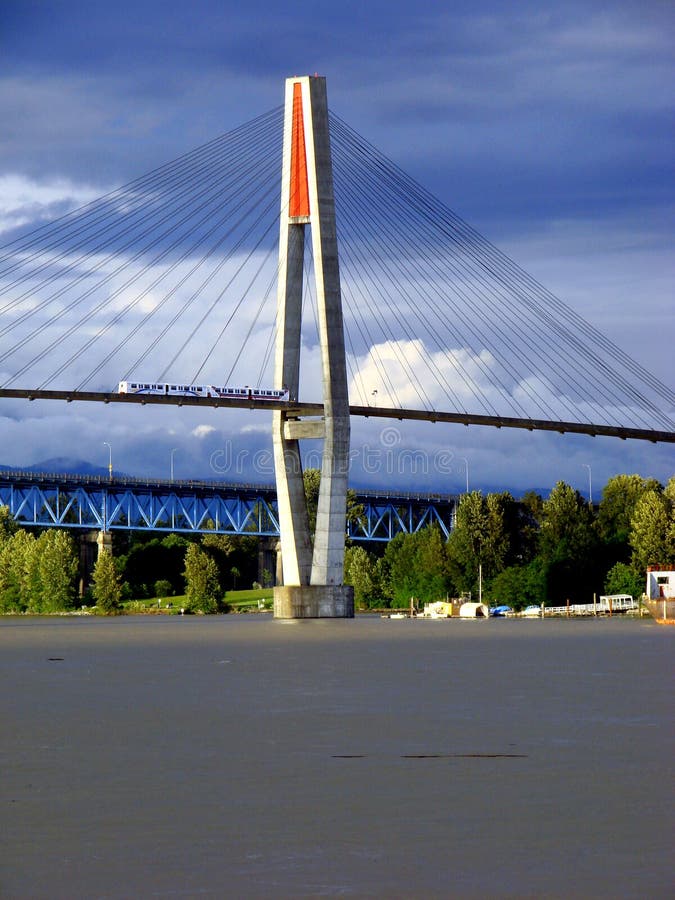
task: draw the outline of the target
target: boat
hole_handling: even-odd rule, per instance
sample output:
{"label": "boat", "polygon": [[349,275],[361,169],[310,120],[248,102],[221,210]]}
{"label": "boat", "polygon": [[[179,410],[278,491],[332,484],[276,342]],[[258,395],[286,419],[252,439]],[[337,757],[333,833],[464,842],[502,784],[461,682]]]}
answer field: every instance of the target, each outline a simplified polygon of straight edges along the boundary
{"label": "boat", "polygon": [[442,601],[435,601],[437,602],[428,603],[424,605],[422,613],[417,617],[421,618],[443,619],[452,617],[453,611],[453,606],[452,602]]}
{"label": "boat", "polygon": [[466,602],[461,605],[459,612],[459,616],[462,618],[489,618],[489,609],[485,604],[476,602]]}
{"label": "boat", "polygon": [[541,607],[537,605],[528,605],[522,612],[522,616],[527,617],[542,617],[542,612]]}
{"label": "boat", "polygon": [[508,605],[504,604],[495,607],[490,610],[490,615],[493,617],[505,617],[513,615],[513,609]]}

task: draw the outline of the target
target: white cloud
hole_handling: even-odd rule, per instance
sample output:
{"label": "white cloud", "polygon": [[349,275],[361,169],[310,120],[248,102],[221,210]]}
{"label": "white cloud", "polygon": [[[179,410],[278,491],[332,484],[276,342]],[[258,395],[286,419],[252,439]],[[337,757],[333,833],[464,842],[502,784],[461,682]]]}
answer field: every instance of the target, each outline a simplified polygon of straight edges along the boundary
{"label": "white cloud", "polygon": [[209,425],[201,424],[192,430],[191,434],[197,438],[202,439],[216,432],[215,426]]}
{"label": "white cloud", "polygon": [[100,188],[95,188],[61,177],[38,181],[17,173],[0,174],[0,233],[11,228],[16,228],[33,223],[44,216],[50,208],[58,207],[65,211],[82,205],[100,196],[102,192]]}

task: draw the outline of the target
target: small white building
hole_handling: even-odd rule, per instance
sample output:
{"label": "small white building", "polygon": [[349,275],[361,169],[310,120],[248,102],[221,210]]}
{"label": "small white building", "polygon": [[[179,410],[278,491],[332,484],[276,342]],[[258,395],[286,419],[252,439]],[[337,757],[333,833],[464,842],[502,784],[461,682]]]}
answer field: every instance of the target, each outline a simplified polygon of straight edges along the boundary
{"label": "small white building", "polygon": [[657,566],[650,566],[647,570],[646,599],[645,603],[649,611],[659,624],[666,624],[671,625],[675,624],[675,570],[667,569]]}
{"label": "small white building", "polygon": [[659,599],[675,599],[675,570],[671,569],[662,569],[656,566],[652,566],[647,569],[646,595],[648,599],[656,600]]}

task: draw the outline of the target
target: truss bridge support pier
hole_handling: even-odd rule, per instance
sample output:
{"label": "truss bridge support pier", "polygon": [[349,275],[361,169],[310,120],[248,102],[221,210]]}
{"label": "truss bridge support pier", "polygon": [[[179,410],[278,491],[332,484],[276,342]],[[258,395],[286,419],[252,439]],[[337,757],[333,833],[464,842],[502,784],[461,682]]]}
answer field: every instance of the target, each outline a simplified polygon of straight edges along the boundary
{"label": "truss bridge support pier", "polygon": [[[292,398],[297,398],[299,390],[305,230],[310,229],[321,352],[324,415],[319,418],[298,418],[281,411],[274,411],[273,437],[284,585],[275,588],[274,616],[283,619],[326,618],[350,618],[354,616],[353,589],[343,584],[343,572],[350,431],[350,416],[347,381],[326,89],[324,77],[289,78],[286,83],[279,256],[277,335],[275,373],[276,386],[289,389]],[[299,443],[303,439],[322,439],[323,447],[320,488],[314,541],[310,534]]]}

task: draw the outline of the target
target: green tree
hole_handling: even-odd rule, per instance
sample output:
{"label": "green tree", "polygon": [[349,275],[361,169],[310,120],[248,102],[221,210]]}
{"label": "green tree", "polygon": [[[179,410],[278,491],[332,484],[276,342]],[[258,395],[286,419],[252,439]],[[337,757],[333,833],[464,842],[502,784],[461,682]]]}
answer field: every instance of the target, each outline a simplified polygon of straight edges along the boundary
{"label": "green tree", "polygon": [[155,582],[154,589],[154,593],[157,598],[171,596],[173,593],[172,583],[166,579],[160,579]]}
{"label": "green tree", "polygon": [[486,577],[491,577],[503,569],[512,554],[512,548],[515,541],[517,525],[517,506],[511,494],[507,492],[489,493],[486,498],[487,528],[486,542],[483,546],[483,564],[486,569]]}
{"label": "green tree", "polygon": [[303,480],[309,524],[310,535],[314,535],[316,524],[321,475],[320,470],[316,468],[308,468],[303,471]]}
{"label": "green tree", "polygon": [[474,491],[462,496],[457,509],[455,526],[448,541],[448,555],[451,574],[458,588],[463,591],[469,591],[474,589],[478,579],[478,570],[481,559],[483,543],[487,540],[488,525],[485,499],[480,491]]}
{"label": "green tree", "polygon": [[26,612],[40,592],[39,563],[36,547],[37,542],[33,534],[19,528],[7,539],[3,542],[0,555],[0,607],[5,612]]}
{"label": "green tree", "polygon": [[384,563],[377,567],[381,573],[386,573],[387,583],[386,592],[391,600],[399,607],[408,605],[411,597],[416,599],[421,603],[431,602],[444,598],[451,587],[451,581],[449,577],[447,549],[440,531],[436,525],[430,525],[422,530],[411,534],[399,534],[388,543],[384,556]]}
{"label": "green tree", "polygon": [[104,549],[99,555],[95,564],[92,577],[92,595],[95,601],[98,612],[103,615],[116,615],[120,610],[120,602],[122,594],[122,585],[112,555]]}
{"label": "green tree", "polygon": [[[303,481],[308,515],[310,535],[314,535],[316,527],[316,521],[320,488],[321,474],[320,470],[316,468],[309,468],[303,471]],[[346,521],[356,524],[363,515],[364,511],[363,505],[358,503],[356,494],[352,489],[348,489],[346,504]]]}
{"label": "green tree", "polygon": [[185,555],[185,568],[184,573],[187,587],[186,594],[186,601],[187,609],[192,612],[213,613],[217,612],[221,590],[218,578],[218,568],[214,559],[204,550],[196,544],[190,544]]}
{"label": "green tree", "polygon": [[580,494],[561,480],[555,486],[543,504],[539,544],[539,554],[544,576],[546,601],[554,605],[561,604],[568,598],[575,602],[581,602],[600,589],[606,568],[603,560],[597,556],[598,541],[593,525],[593,510]]}
{"label": "green tree", "polygon": [[41,534],[37,540],[35,550],[38,562],[39,589],[34,593],[28,608],[32,612],[50,613],[65,610],[71,607],[75,594],[75,586],[78,569],[78,560],[73,540],[64,530],[48,529]]}
{"label": "green tree", "polygon": [[534,491],[527,491],[517,505],[517,524],[514,536],[514,552],[513,557],[519,564],[527,563],[534,558],[538,551],[540,525],[543,515],[543,498]]}
{"label": "green tree", "polygon": [[206,532],[202,537],[201,542],[203,547],[216,550],[225,557],[229,557],[236,549],[236,537],[228,534],[212,533]]}
{"label": "green tree", "polygon": [[675,562],[675,527],[673,506],[666,494],[650,489],[642,495],[635,506],[630,537],[630,543],[632,550],[632,566],[636,573],[643,573],[648,565],[670,566]]}
{"label": "green tree", "polygon": [[617,562],[609,571],[605,579],[604,588],[606,594],[629,594],[636,600],[645,592],[645,577],[637,574],[631,565],[621,562]]}
{"label": "green tree", "polygon": [[391,603],[397,606],[407,606],[410,598],[417,596],[417,573],[415,567],[416,535],[400,533],[387,543],[382,569],[386,574],[386,594]]}
{"label": "green tree", "polygon": [[457,511],[456,524],[448,543],[448,552],[450,571],[457,588],[466,591],[476,591],[481,566],[483,579],[488,580],[498,574],[515,555],[518,514],[517,506],[509,493],[492,493],[484,497],[480,491],[474,491],[461,497]]}
{"label": "green tree", "polygon": [[0,546],[14,534],[19,529],[12,515],[8,506],[4,505],[0,505]]}
{"label": "green tree", "polygon": [[484,597],[493,605],[507,604],[514,609],[520,608],[521,604],[524,606],[523,598],[524,592],[523,586],[524,582],[524,567],[518,566],[512,566],[505,569],[494,577],[484,591]]}
{"label": "green tree", "polygon": [[241,577],[241,573],[237,566],[232,566],[230,570],[230,574],[233,580],[233,590],[236,590],[237,579]]}
{"label": "green tree", "polygon": [[669,480],[663,491],[664,498],[665,497],[671,505],[671,507],[675,507],[675,476],[672,476]]}
{"label": "green tree", "polygon": [[559,480],[543,504],[540,537],[540,552],[549,559],[586,558],[596,544],[593,529],[593,513],[587,502],[581,497],[580,493]]}
{"label": "green tree", "polygon": [[[217,566],[219,583],[225,585],[234,577],[237,582],[241,579],[250,584],[257,576],[258,550],[258,538],[244,535],[215,534],[207,533],[202,536],[201,546],[214,560]],[[236,569],[236,577],[232,573],[232,569]]]}
{"label": "green tree", "polygon": [[663,494],[670,507],[669,525],[667,534],[668,544],[671,549],[671,553],[675,556],[675,476],[671,477],[664,490]]}
{"label": "green tree", "polygon": [[522,609],[531,604],[539,604],[544,601],[545,596],[543,574],[540,560],[536,558],[525,566],[509,566],[495,576],[485,591],[485,595],[493,605],[507,604],[517,611]]}
{"label": "green tree", "polygon": [[346,547],[345,554],[344,579],[346,584],[354,586],[354,597],[355,605],[360,608],[373,606],[378,601],[377,584],[377,579],[374,560],[363,547],[359,546]]}
{"label": "green tree", "polygon": [[14,613],[23,612],[25,608],[21,604],[15,561],[12,551],[12,541],[10,537],[0,543],[0,613]]}
{"label": "green tree", "polygon": [[7,506],[0,506],[0,612],[17,612],[21,611],[19,603],[18,592],[15,586],[14,573],[12,564],[11,539],[17,530],[17,526]]}
{"label": "green tree", "polygon": [[631,523],[638,500],[649,490],[660,491],[660,484],[654,479],[645,479],[636,474],[628,475],[622,474],[610,478],[603,489],[602,496],[598,509],[597,526],[598,532],[604,543],[624,548],[628,559],[628,546],[631,530]]}
{"label": "green tree", "polygon": [[123,559],[123,578],[128,582],[134,597],[147,597],[153,595],[155,582],[161,579],[170,581],[173,594],[183,594],[184,586],[183,574],[185,553],[188,542],[185,538],[172,534],[160,539],[154,537],[149,540],[145,539],[135,542]]}

